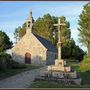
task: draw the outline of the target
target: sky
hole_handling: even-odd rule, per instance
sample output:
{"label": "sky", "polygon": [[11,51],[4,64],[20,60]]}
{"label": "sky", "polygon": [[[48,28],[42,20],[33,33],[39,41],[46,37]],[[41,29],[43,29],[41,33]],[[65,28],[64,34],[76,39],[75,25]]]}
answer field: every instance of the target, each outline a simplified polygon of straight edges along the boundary
{"label": "sky", "polygon": [[83,9],[84,8],[82,7],[90,1],[0,1],[0,30],[4,31],[9,36],[12,42],[13,41],[14,42],[15,38],[14,40],[14,36],[13,34],[15,30],[18,26],[23,26],[21,25],[25,22],[29,15],[29,13],[32,9],[33,18],[36,20],[39,17],[43,17],[43,15],[48,13],[53,16],[58,16],[56,17],[65,16],[66,18],[66,20],[70,22],[71,36],[75,41],[77,46],[78,44],[79,46],[79,47],[86,51],[87,50],[86,47],[84,47],[80,42],[79,44],[78,35],[79,33],[77,29],[79,26],[78,27],[78,22],[79,16]]}

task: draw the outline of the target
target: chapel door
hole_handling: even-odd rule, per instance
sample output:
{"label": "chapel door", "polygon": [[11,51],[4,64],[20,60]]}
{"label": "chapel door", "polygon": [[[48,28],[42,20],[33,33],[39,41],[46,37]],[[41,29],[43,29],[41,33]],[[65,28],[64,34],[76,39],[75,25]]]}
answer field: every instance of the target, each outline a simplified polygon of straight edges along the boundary
{"label": "chapel door", "polygon": [[25,64],[31,64],[31,54],[30,53],[26,53],[25,56]]}

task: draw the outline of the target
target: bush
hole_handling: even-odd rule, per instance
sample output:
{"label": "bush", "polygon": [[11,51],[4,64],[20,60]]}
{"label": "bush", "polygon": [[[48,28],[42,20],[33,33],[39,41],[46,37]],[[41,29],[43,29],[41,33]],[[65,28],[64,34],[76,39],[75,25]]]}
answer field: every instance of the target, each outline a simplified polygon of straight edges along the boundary
{"label": "bush", "polygon": [[12,60],[11,55],[10,55],[6,53],[2,52],[0,54],[0,70],[4,70],[3,71],[7,69],[7,68],[11,68],[11,58]]}
{"label": "bush", "polygon": [[20,64],[17,62],[13,61],[11,55],[10,55],[6,53],[2,52],[1,54],[0,52],[0,70],[4,71],[8,68],[19,69],[27,67],[26,66],[25,64]]}
{"label": "bush", "polygon": [[0,69],[1,71],[5,71],[6,69],[6,67],[5,60],[0,57]]}
{"label": "bush", "polygon": [[17,62],[12,60],[12,68],[15,69],[19,69],[26,68],[26,65],[25,64],[21,64]]}

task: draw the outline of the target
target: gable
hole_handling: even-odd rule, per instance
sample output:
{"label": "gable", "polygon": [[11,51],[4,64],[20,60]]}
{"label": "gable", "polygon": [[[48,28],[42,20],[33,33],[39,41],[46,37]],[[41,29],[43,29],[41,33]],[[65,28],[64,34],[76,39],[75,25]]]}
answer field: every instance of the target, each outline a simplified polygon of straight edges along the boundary
{"label": "gable", "polygon": [[46,50],[48,49],[44,46],[42,44],[32,33],[30,34],[25,34],[20,40],[12,49],[12,52],[14,49],[14,51],[18,50],[16,51],[21,50],[23,51],[23,49],[26,50],[24,49],[28,50],[32,50],[30,51],[37,49],[38,47],[38,50],[44,49],[42,50]]}

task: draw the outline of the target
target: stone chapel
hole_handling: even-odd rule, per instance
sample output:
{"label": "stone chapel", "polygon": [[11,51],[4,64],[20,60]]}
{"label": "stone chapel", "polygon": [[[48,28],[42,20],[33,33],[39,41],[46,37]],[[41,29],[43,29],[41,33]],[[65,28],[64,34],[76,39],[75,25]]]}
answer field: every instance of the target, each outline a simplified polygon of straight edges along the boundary
{"label": "stone chapel", "polygon": [[41,64],[45,65],[45,64],[47,65],[54,64],[54,62],[57,57],[57,50],[55,46],[49,41],[45,39],[38,35],[34,34],[32,28],[33,25],[32,18],[33,20],[32,16],[32,12],[30,12],[30,14],[27,20],[26,21],[26,33],[18,42],[12,49],[12,56],[13,60],[14,60],[20,63],[29,64]]}

